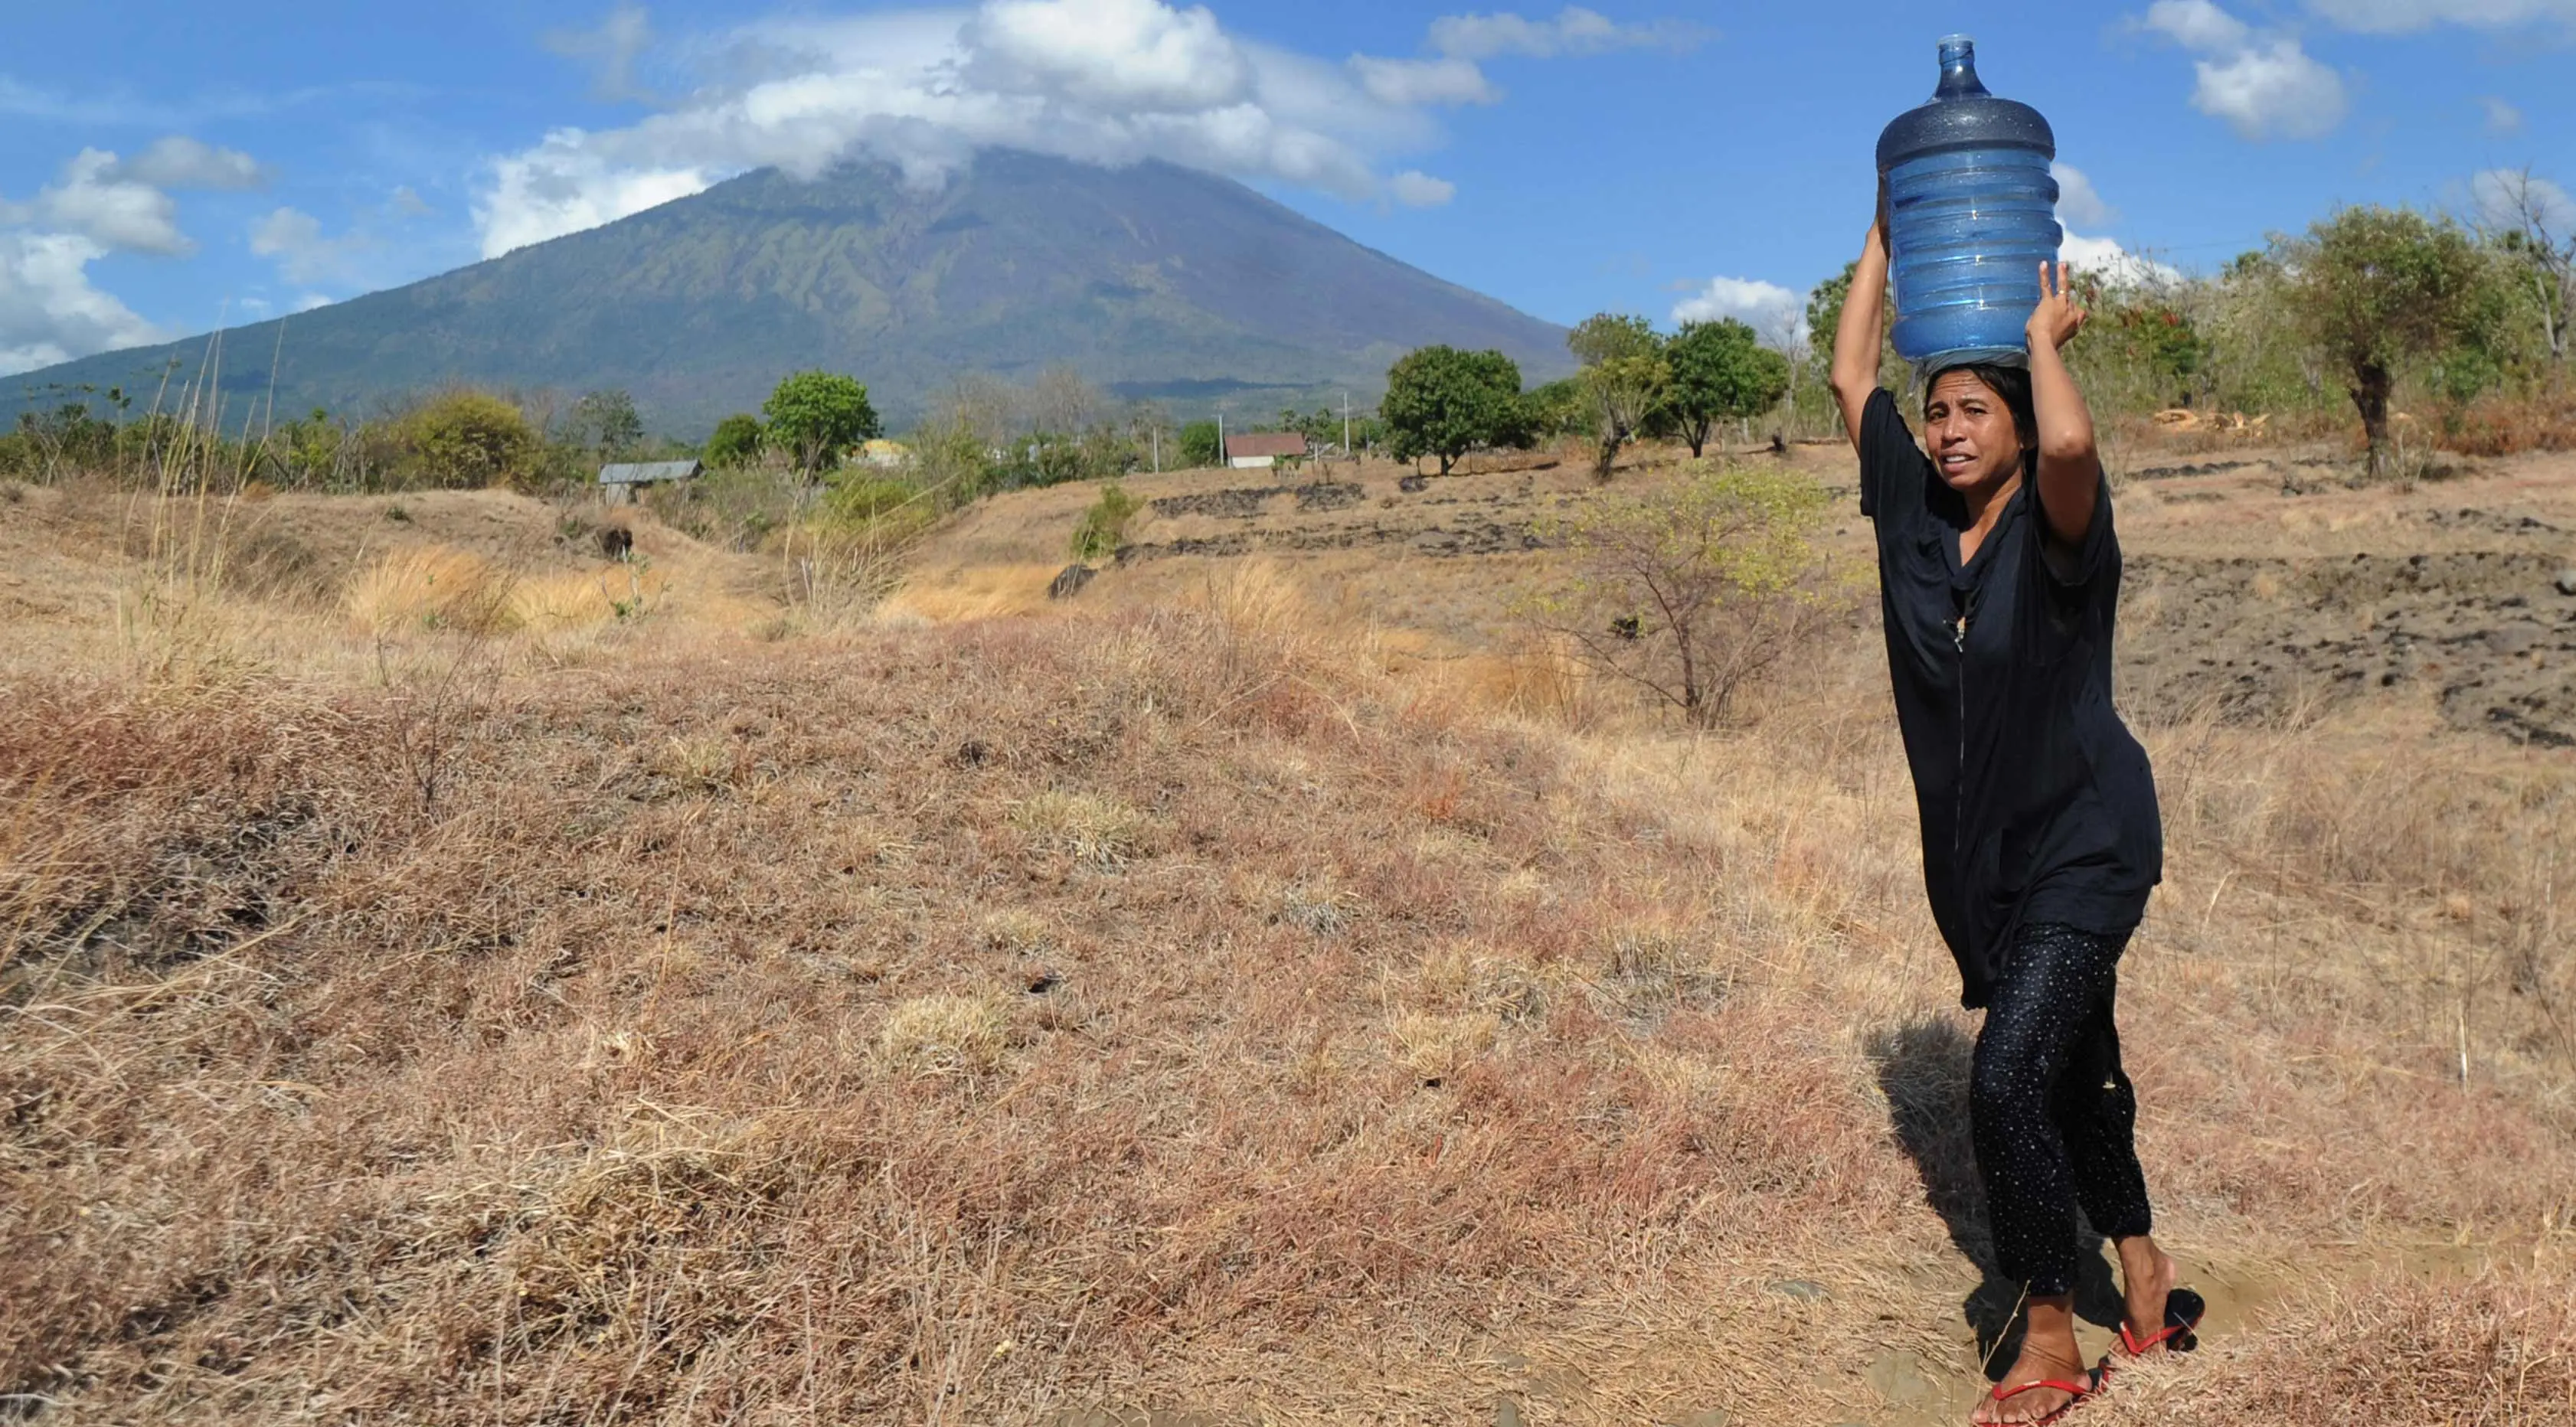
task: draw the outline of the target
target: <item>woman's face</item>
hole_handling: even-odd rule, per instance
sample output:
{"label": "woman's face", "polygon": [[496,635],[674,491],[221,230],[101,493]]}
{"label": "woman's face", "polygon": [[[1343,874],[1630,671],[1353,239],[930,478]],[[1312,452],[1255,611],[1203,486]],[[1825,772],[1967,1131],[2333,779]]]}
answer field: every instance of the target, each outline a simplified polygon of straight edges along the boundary
{"label": "woman's face", "polygon": [[1966,495],[1998,487],[2022,468],[2024,452],[2011,410],[1999,395],[1970,371],[1954,369],[1937,376],[1926,404],[1925,442],[1944,482]]}

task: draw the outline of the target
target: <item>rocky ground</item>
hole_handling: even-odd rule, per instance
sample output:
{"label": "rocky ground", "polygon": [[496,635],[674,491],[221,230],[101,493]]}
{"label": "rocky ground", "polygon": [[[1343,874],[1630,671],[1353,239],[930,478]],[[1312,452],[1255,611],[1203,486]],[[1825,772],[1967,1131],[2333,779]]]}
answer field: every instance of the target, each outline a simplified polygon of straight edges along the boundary
{"label": "rocky ground", "polygon": [[[2366,699],[2435,710],[2444,722],[2543,747],[2576,745],[2576,456],[2542,455],[2487,462],[2434,481],[2365,484],[2341,453],[2294,449],[2161,456],[2151,449],[2123,463],[2117,506],[2128,569],[2121,648],[2122,703],[2159,722],[2210,713],[2231,722],[2275,722]],[[1262,555],[1297,563],[1389,624],[1431,631],[1466,647],[1490,645],[1540,538],[1532,524],[1594,488],[1580,461],[1536,456],[1442,478],[1389,465],[1313,476],[1225,471],[1137,479],[1147,504],[1103,593],[1157,594],[1205,561]],[[1071,496],[968,517],[962,547],[1000,536],[1025,560],[1044,562],[1072,516]],[[1808,444],[1783,456],[1832,485],[1848,488],[1850,456],[1838,446]],[[1853,511],[1836,533],[1848,555],[1867,559],[1866,530]],[[1653,467],[1619,473],[1622,484],[1660,478]]]}

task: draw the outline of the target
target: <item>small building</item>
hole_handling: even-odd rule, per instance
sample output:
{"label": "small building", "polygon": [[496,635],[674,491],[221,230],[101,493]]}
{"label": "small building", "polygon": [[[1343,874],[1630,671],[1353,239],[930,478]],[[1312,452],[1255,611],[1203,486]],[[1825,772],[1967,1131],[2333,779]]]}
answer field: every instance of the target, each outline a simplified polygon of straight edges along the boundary
{"label": "small building", "polygon": [[642,490],[658,484],[695,479],[703,473],[702,464],[694,459],[668,462],[610,464],[602,467],[598,479],[604,502],[608,504],[632,504]]}
{"label": "small building", "polygon": [[1308,454],[1306,438],[1296,433],[1251,433],[1228,435],[1224,443],[1228,466],[1235,469],[1270,469],[1281,461],[1301,462]]}

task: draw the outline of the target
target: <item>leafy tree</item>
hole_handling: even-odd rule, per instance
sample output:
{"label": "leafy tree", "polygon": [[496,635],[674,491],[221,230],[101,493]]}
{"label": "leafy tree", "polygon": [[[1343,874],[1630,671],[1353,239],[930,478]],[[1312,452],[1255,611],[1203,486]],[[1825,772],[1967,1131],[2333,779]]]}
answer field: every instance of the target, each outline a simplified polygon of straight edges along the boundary
{"label": "leafy tree", "polygon": [[1210,419],[1187,423],[1180,429],[1179,442],[1182,459],[1185,465],[1191,467],[1215,466],[1223,463],[1219,422]]}
{"label": "leafy tree", "polygon": [[2544,342],[2553,360],[2566,361],[2570,352],[2571,308],[2576,308],[2576,213],[2570,213],[2565,195],[2545,179],[2538,179],[2526,168],[2481,177],[2482,196],[2498,249],[2531,287],[2531,295]]}
{"label": "leafy tree", "polygon": [[1388,390],[1380,409],[1394,457],[1409,462],[1427,453],[1438,457],[1440,473],[1446,476],[1457,457],[1474,447],[1514,442],[1524,428],[1520,398],[1521,377],[1517,364],[1497,350],[1470,352],[1443,345],[1420,348],[1399,359],[1388,371]]}
{"label": "leafy tree", "polygon": [[865,385],[853,377],[816,370],[796,373],[783,379],[762,406],[771,440],[790,453],[797,470],[809,475],[837,463],[840,453],[859,442],[881,435],[882,427]]}
{"label": "leafy tree", "polygon": [[768,438],[768,433],[758,418],[747,413],[735,413],[719,422],[705,444],[701,457],[708,466],[722,468],[746,466],[756,461]]}
{"label": "leafy tree", "polygon": [[476,488],[523,480],[534,471],[541,442],[517,406],[495,395],[464,389],[433,398],[403,417],[399,429],[401,444],[418,481],[439,488]]}
{"label": "leafy tree", "polygon": [[1579,378],[1591,401],[1598,424],[1595,476],[1607,480],[1619,449],[1639,431],[1666,396],[1673,374],[1663,352],[1664,342],[1643,316],[1602,313],[1586,319],[1569,333],[1568,348],[1583,366]]}
{"label": "leafy tree", "polygon": [[2429,355],[2446,366],[2473,371],[2492,362],[2491,351],[2501,337],[2506,307],[2486,256],[2456,222],[2373,205],[2343,209],[2312,225],[2304,237],[2276,239],[2277,259],[2289,277],[2290,315],[2316,349],[2343,376],[2368,438],[2370,472],[2385,470],[2389,431],[2389,400],[2400,365],[2413,356]]}
{"label": "leafy tree", "polygon": [[1786,357],[1761,345],[1751,326],[1731,318],[1708,322],[1687,322],[1664,349],[1673,377],[1665,405],[1695,458],[1701,455],[1712,429],[1722,422],[1748,418],[1769,410],[1788,390],[1790,374]]}
{"label": "leafy tree", "polygon": [[1587,664],[1639,687],[1698,727],[1716,723],[1739,692],[1806,639],[1831,611],[1838,588],[1832,563],[1819,538],[1830,513],[1830,497],[1815,481],[1772,465],[1698,470],[1687,482],[1634,497],[1601,496],[1570,513],[1540,523],[1539,533],[1564,549],[1562,575],[1553,589],[1521,604],[1524,616],[1569,644]]}
{"label": "leafy tree", "polygon": [[1591,437],[1597,429],[1591,397],[1579,379],[1569,377],[1546,383],[1523,395],[1523,424],[1534,439],[1574,435]]}
{"label": "leafy tree", "polygon": [[1142,502],[1126,491],[1117,480],[1103,482],[1098,498],[1085,512],[1071,537],[1070,554],[1078,563],[1111,557],[1124,542],[1126,525],[1142,507]]}
{"label": "leafy tree", "polygon": [[621,389],[602,389],[585,394],[574,403],[567,420],[568,434],[574,443],[607,458],[629,451],[642,442],[645,429],[630,394]]}

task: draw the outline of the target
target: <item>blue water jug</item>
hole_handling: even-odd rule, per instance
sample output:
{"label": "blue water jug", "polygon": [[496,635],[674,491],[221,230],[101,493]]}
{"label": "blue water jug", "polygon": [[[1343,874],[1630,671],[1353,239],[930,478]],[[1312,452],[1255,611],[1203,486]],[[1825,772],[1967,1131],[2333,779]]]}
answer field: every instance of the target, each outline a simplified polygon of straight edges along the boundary
{"label": "blue water jug", "polygon": [[2039,300],[2038,264],[2056,260],[2063,235],[2053,213],[2060,190],[2049,169],[2056,150],[2049,123],[2029,105],[1993,97],[1976,76],[1973,39],[1956,34],[1938,41],[1941,78],[1932,100],[1890,122],[1877,144],[1877,166],[1888,187],[1890,260],[1895,297],[1893,346],[1921,375],[1967,362],[2026,363],[2025,323]]}

